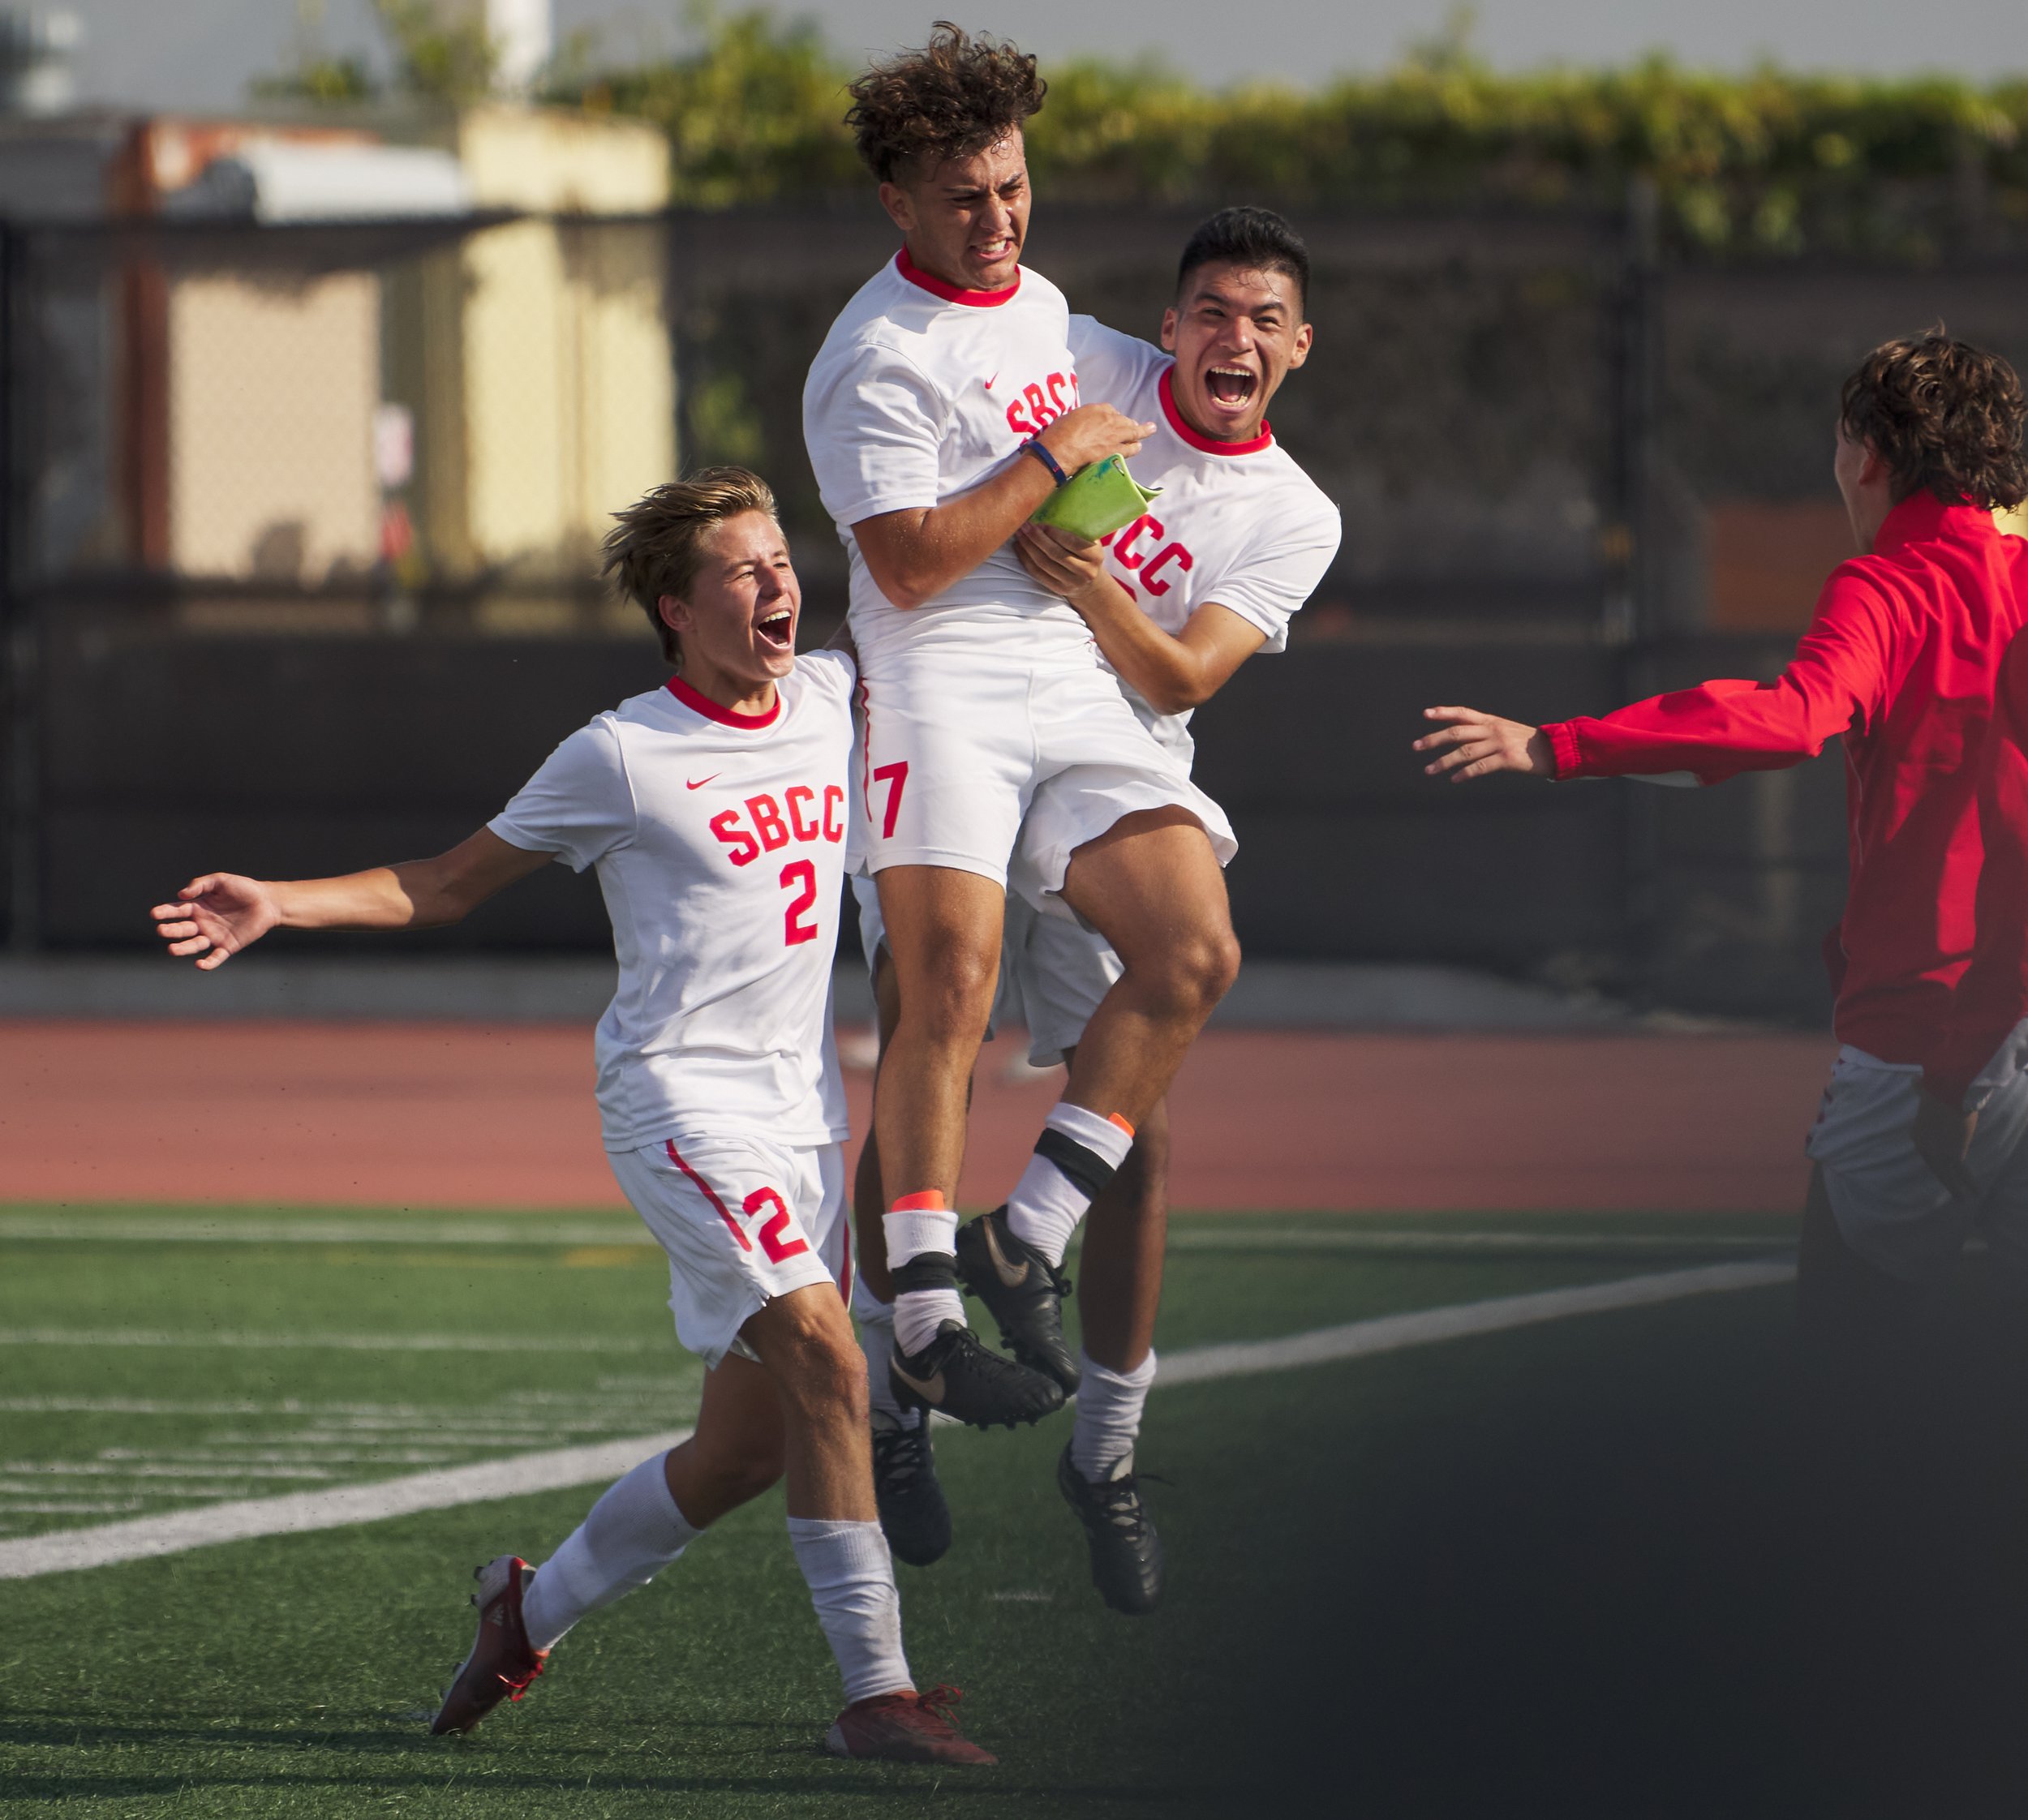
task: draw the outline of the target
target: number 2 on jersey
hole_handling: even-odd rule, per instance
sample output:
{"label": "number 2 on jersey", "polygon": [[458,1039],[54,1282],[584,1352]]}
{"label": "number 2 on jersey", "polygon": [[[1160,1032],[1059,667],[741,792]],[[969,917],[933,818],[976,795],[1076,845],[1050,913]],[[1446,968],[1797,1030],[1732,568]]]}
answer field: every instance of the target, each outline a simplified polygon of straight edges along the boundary
{"label": "number 2 on jersey", "polygon": [[809,1251],[808,1242],[799,1236],[784,1245],[780,1234],[791,1224],[791,1216],[779,1193],[773,1187],[763,1187],[751,1192],[742,1203],[742,1211],[750,1217],[765,1207],[772,1207],[774,1214],[758,1228],[758,1235],[764,1253],[771,1261],[780,1262]]}
{"label": "number 2 on jersey", "polygon": [[784,914],[784,946],[793,946],[816,939],[820,931],[815,923],[807,919],[816,903],[819,890],[814,865],[810,859],[801,859],[784,866],[780,875],[780,882],[784,890],[801,886],[800,893],[788,904]]}

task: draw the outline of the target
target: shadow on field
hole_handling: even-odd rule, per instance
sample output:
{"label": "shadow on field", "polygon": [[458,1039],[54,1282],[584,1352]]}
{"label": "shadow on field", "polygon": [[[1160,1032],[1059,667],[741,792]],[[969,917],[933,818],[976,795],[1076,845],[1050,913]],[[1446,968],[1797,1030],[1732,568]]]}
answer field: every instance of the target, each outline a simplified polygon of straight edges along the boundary
{"label": "shadow on field", "polygon": [[[1884,1397],[1843,1401],[1801,1369],[1781,1290],[1509,1337],[1503,1354],[1460,1344],[1423,1362],[1434,1383],[1405,1403],[1371,1404],[1308,1508],[1277,1512],[1278,1543],[1319,1564],[1273,1647],[1242,1680],[1244,1771],[1311,1812],[1416,1817],[1812,1815],[1982,1819],[2028,1805],[2028,1758],[2020,1744],[2028,1693],[2028,1343],[2021,1309],[1996,1299],[1970,1269],[1927,1318],[1920,1356]],[[1296,1447],[1330,1449],[1334,1422],[1313,1412]],[[1373,1361],[1364,1391],[1377,1397],[1386,1362]]]}
{"label": "shadow on field", "polygon": [[[641,1768],[638,1758],[625,1770],[586,1769],[572,1758],[612,1759],[611,1749],[544,1740],[544,1757],[561,1762],[552,1770],[522,1770],[479,1741],[432,1738],[414,1726],[397,1731],[182,1723],[80,1723],[55,1713],[29,1713],[0,1719],[0,1746],[43,1746],[72,1749],[139,1746],[183,1753],[183,1766],[150,1773],[35,1775],[11,1772],[0,1777],[0,1796],[11,1801],[229,1797],[235,1792],[337,1790],[364,1801],[374,1791],[399,1799],[399,1792],[462,1788],[500,1798],[569,1794],[734,1796],[879,1804],[909,1788],[934,1789],[947,1806],[980,1796],[1003,1813],[1011,1803],[1033,1799],[1035,1814],[1068,1812],[1067,1803],[1103,1802],[1110,1809],[1173,1814],[1188,1809],[1192,1796],[1179,1788],[1055,1780],[1038,1784],[1008,1779],[1006,1771],[971,1771],[955,1776],[931,1765],[841,1764],[804,1741],[783,1741],[781,1725],[767,1721],[663,1722],[670,1738],[660,1753],[676,1760],[684,1753],[680,1733],[771,1732],[777,1741],[712,1755],[766,1760],[767,1770],[747,1775]],[[295,1753],[308,1749],[342,1759],[363,1755],[412,1759],[406,1771],[256,1766],[263,1753]],[[797,1758],[810,1762],[809,1774],[788,1766]]]}

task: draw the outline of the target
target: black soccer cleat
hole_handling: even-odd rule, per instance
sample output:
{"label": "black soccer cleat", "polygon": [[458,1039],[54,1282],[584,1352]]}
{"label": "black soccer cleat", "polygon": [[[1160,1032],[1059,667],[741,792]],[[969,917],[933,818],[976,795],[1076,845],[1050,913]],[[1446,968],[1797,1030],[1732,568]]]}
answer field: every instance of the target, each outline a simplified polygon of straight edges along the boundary
{"label": "black soccer cleat", "polygon": [[966,1424],[982,1427],[1031,1423],[1062,1407],[1065,1397],[1053,1380],[985,1349],[969,1328],[947,1319],[941,1324],[936,1337],[915,1354],[904,1354],[897,1342],[889,1359],[890,1380],[897,1401],[903,1407],[943,1414]]}
{"label": "black soccer cleat", "polygon": [[872,1432],[873,1470],[879,1521],[893,1556],[908,1565],[922,1568],[934,1564],[947,1552],[952,1539],[952,1517],[936,1474],[928,1419],[924,1416],[914,1427],[904,1427],[884,1415],[875,1414]]}
{"label": "black soccer cleat", "polygon": [[1081,1379],[1081,1368],[1063,1337],[1061,1299],[1072,1290],[1069,1277],[1051,1265],[1039,1251],[1011,1232],[1004,1206],[960,1227],[956,1243],[956,1270],[965,1287],[986,1304],[999,1324],[1002,1341],[1020,1363],[1053,1380],[1068,1396],[1076,1393]]}
{"label": "black soccer cleat", "polygon": [[1160,1602],[1163,1587],[1163,1552],[1161,1540],[1142,1504],[1131,1454],[1122,1458],[1111,1479],[1094,1483],[1077,1470],[1068,1444],[1059,1460],[1058,1477],[1060,1491],[1086,1527],[1094,1584],[1110,1608],[1128,1616],[1152,1613]]}

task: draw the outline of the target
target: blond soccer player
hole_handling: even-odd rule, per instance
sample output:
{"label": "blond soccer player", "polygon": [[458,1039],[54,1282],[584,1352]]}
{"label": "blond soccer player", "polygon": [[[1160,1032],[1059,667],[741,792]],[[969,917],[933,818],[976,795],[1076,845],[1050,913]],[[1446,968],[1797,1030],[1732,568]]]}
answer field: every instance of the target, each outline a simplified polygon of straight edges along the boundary
{"label": "blond soccer player", "polygon": [[846,1310],[845,1105],[831,1033],[829,986],[846,847],[852,659],[840,651],[795,654],[800,592],[769,488],[747,470],[723,467],[658,489],[623,513],[606,545],[608,568],[646,612],[677,674],[572,733],[490,824],[443,855],[340,877],[282,882],[208,873],[152,912],[170,953],[210,971],[277,928],[392,929],[453,925],[493,894],[553,861],[596,871],[613,925],[620,983],[597,1031],[598,1096],[608,1158],[628,1198],[668,1252],[677,1336],[708,1368],[693,1438],[622,1477],[539,1569],[505,1552],[479,1571],[477,1638],[433,1723],[436,1732],[469,1732],[502,1700],[518,1700],[579,1620],[652,1579],[719,1517],[785,1478],[790,1541],[844,1682],[845,1703],[824,1741],[836,1755],[958,1763],[993,1762],[951,1722],[952,1689],[917,1693],[903,1652],[899,1603],[872,1487],[863,1361]]}

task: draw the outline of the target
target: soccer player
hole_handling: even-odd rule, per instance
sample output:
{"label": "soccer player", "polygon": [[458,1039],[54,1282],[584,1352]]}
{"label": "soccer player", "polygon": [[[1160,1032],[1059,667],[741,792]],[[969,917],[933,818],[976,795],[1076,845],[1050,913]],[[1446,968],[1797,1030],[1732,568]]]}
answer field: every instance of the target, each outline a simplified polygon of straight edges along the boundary
{"label": "soccer player", "polygon": [[[1132,714],[1076,612],[1025,573],[1011,546],[1015,532],[1072,472],[1106,455],[1136,453],[1154,424],[1081,399],[1062,295],[1019,261],[1031,208],[1021,128],[1044,97],[1033,57],[940,25],[926,47],[877,67],[854,85],[850,122],[904,245],[843,311],[812,366],[803,399],[806,441],[823,496],[849,554],[851,623],[861,661],[860,804],[900,998],[874,1099],[894,1290],[892,1378],[900,1401],[982,1423],[1033,1421],[1059,1405],[1077,1379],[1060,1333],[1060,1276],[1048,1260],[1049,1233],[1078,1214],[1119,1168],[1238,965],[1220,867],[1234,847],[1224,817]],[[986,1026],[999,968],[1008,861],[1023,827],[1029,892],[1045,913],[1083,918],[1109,938],[1124,968],[1080,1044],[1068,1086],[1001,1220],[959,1234],[954,1211],[970,1072]],[[1032,1371],[985,1351],[965,1326],[956,1273],[960,1250],[1023,1288],[1017,1340]]]}
{"label": "soccer player", "polygon": [[445,925],[552,860],[596,870],[613,925],[620,982],[597,1030],[598,1096],[608,1160],[626,1195],[667,1251],[677,1335],[708,1367],[693,1438],[622,1477],[539,1570],[505,1553],[479,1570],[478,1636],[432,1728],[468,1732],[503,1698],[518,1699],[561,1638],[586,1614],[647,1582],[721,1516],[786,1477],[790,1540],[844,1682],[846,1705],[824,1741],[834,1754],[960,1763],[993,1762],[950,1723],[951,1689],[917,1694],[903,1654],[897,1595],[872,1491],[863,1362],[840,1292],[849,1276],[841,1149],[848,1123],[830,1024],[829,984],[848,829],[852,661],[840,651],[794,655],[800,593],[767,485],[745,470],[720,467],[657,489],[621,514],[605,546],[607,569],[645,611],[678,674],[570,735],[490,824],[438,857],[327,878],[273,883],[218,872],[199,877],[152,913],[172,953],[209,971],[275,928],[388,929]]}
{"label": "soccer player", "polygon": [[1914,1144],[1949,1198],[1933,1203],[1929,1217],[1940,1229],[1937,1251],[1954,1253],[1974,1221],[1983,1225],[1995,1259],[2017,1276],[2028,1273],[2028,633],[2016,637],[2003,663],[1979,774],[1979,818],[1983,860],[1975,898],[1975,944],[1972,958],[1953,992],[1950,1011],[1926,1060],[1913,1130]]}
{"label": "soccer player", "polygon": [[[1958,1216],[1940,1217],[1942,1192],[1912,1141],[1919,1080],[1970,954],[1982,847],[1971,754],[1986,732],[2002,655],[2028,616],[2028,545],[1998,530],[1991,513],[2028,497],[2022,388],[2006,362],[1937,331],[1877,347],[1843,385],[1833,470],[1862,555],[1833,572],[1792,661],[1773,683],[1717,680],[1592,718],[1535,728],[1454,706],[1425,710],[1437,728],[1415,743],[1431,774],[1460,781],[1506,770],[1549,779],[1679,772],[1699,783],[1798,762],[1841,735],[1845,741],[1850,876],[1845,912],[1826,949],[1837,995],[1834,1024],[1841,1047],[1807,1148],[1815,1163],[1802,1231],[1798,1306],[1805,1336],[1824,1359],[1846,1358],[1949,1263],[1964,1229]],[[2028,1093],[2028,1076],[2016,1075],[2004,1094]]]}
{"label": "soccer player", "polygon": [[[1094,544],[1050,527],[1023,526],[1016,548],[1029,573],[1085,620],[1137,716],[1185,768],[1193,762],[1190,717],[1254,652],[1285,650],[1289,622],[1328,570],[1341,537],[1338,509],[1276,442],[1265,414],[1286,376],[1308,358],[1308,249],[1283,217],[1263,208],[1226,209],[1201,225],[1186,244],[1158,347],[1081,315],[1072,317],[1070,341],[1085,388],[1156,426],[1134,463],[1136,479],[1160,493],[1140,519]],[[1152,1611],[1162,1595],[1162,1547],[1144,1507],[1133,1462],[1141,1414],[1157,1367],[1152,1344],[1166,1235],[1167,1110],[1160,1106],[1139,1128],[1128,1164],[1093,1202],[1082,1258],[1081,1385],[1073,1433],[1059,1466],[1059,1487],[1086,1526],[1094,1581],[1108,1604],[1130,1615]],[[1087,1024],[1122,970],[1104,938],[1066,920],[1037,915],[1018,895],[1009,899],[1007,959],[1027,1017],[1034,1064],[1073,1059]],[[891,1542],[902,1560],[935,1559],[950,1532],[926,1440],[898,1440],[911,1414],[881,1406],[879,1328],[865,1326],[874,1367],[876,1486]],[[858,1193],[861,1279],[879,1284],[880,1230],[866,1214],[877,1191],[877,1165]],[[1059,1218],[1037,1243],[1051,1268],[1060,1268],[1075,1217]],[[997,1271],[965,1268],[966,1285],[997,1312],[1004,1290]]]}

